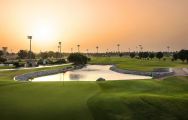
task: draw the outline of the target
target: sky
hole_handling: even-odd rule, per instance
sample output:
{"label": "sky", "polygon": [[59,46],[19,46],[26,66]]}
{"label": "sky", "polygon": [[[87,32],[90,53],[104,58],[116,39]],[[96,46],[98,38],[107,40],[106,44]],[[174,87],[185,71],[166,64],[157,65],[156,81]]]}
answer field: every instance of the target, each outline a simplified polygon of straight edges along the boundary
{"label": "sky", "polygon": [[69,52],[73,47],[73,51],[77,51],[77,45],[80,44],[80,51],[85,52],[87,48],[91,52],[96,52],[96,46],[99,46],[99,52],[104,52],[108,49],[111,51],[117,51],[117,44],[120,44],[120,51],[127,51],[130,49],[132,51],[138,51],[139,49],[138,45],[142,45],[144,51],[166,51],[168,46],[170,46],[170,50],[174,51],[188,48],[188,0],[0,0],[0,47],[7,46],[10,51],[16,52],[21,49],[29,50],[29,41],[27,38],[28,34],[33,36],[32,43],[32,49],[34,52],[47,51],[51,50],[56,51],[58,50],[58,42],[62,41],[62,51]]}

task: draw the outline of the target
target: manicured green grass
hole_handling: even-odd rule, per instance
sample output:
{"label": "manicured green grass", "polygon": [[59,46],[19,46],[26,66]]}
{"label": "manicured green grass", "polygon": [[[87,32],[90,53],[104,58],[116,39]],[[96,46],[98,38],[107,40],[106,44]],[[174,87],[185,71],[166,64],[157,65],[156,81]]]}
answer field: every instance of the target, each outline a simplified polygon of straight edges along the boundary
{"label": "manicured green grass", "polygon": [[53,83],[21,83],[7,84],[0,87],[0,119],[3,120],[50,120],[54,119],[55,120],[59,119],[68,120],[93,120],[93,118],[87,105],[87,100],[97,92],[98,88],[97,84],[83,82],[79,83],[75,82],[67,82],[63,85],[62,83],[51,82]]}
{"label": "manicured green grass", "polygon": [[155,68],[159,68],[176,67],[188,67],[188,64],[187,63],[183,63],[180,61],[174,61],[174,62],[172,61],[168,58],[166,58],[166,61],[156,59],[150,60],[133,59],[129,58],[121,57],[122,58],[118,57],[92,57],[90,63],[93,64],[116,64],[118,68],[132,70],[147,71],[151,71]]}
{"label": "manicured green grass", "polygon": [[3,120],[49,120],[53,119],[68,120],[188,120],[188,77],[173,77],[162,80],[143,80],[121,81],[92,82],[83,82],[79,81],[75,82],[65,82],[64,84],[61,82],[38,82],[34,83],[30,82],[19,82],[13,81],[13,77],[20,74],[42,70],[62,68],[66,66],[59,66],[61,67],[43,68],[34,69],[26,70],[20,70],[8,71],[0,72],[0,119]]}
{"label": "manicured green grass", "polygon": [[0,69],[7,69],[16,68],[14,66],[0,66]]}
{"label": "manicured green grass", "polygon": [[91,110],[93,115],[96,120],[188,120],[188,113],[187,115],[188,109],[188,77],[174,77],[159,81],[152,80],[130,81],[111,81],[97,84],[101,87],[101,92],[89,99],[88,104]]}

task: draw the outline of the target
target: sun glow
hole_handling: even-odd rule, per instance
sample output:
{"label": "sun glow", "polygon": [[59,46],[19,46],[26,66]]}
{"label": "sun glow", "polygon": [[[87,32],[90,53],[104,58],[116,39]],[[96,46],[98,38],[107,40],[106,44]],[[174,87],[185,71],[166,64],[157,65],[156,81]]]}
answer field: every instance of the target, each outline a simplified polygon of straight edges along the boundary
{"label": "sun glow", "polygon": [[36,42],[43,43],[44,43],[44,42],[48,44],[49,44],[55,40],[56,38],[57,40],[57,28],[52,23],[48,22],[49,23],[45,22],[41,22],[37,24],[34,25],[36,26],[33,26],[32,32],[33,38],[34,38],[38,41]]}

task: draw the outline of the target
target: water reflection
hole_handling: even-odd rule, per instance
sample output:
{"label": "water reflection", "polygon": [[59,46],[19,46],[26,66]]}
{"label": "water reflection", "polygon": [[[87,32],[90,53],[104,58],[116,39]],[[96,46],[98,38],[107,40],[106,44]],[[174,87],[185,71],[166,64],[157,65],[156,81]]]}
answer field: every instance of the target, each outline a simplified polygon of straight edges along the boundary
{"label": "water reflection", "polygon": [[76,74],[73,73],[69,74],[69,79],[72,80],[81,80],[79,79],[84,78],[84,76],[80,74]]}
{"label": "water reflection", "polygon": [[89,65],[81,69],[77,70],[69,71],[65,73],[63,73],[52,75],[41,77],[33,79],[33,82],[42,81],[95,81],[99,78],[101,77],[106,79],[107,80],[124,80],[141,79],[151,79],[151,77],[145,76],[136,75],[126,74],[118,73],[110,70],[111,65]]}

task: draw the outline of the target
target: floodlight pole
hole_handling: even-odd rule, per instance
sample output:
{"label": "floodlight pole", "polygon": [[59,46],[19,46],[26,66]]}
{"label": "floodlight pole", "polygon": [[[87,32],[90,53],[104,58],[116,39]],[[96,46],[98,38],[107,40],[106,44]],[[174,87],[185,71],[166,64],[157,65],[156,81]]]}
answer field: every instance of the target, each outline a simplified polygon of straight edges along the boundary
{"label": "floodlight pole", "polygon": [[60,52],[60,59],[61,57],[61,42],[59,42],[59,46]]}
{"label": "floodlight pole", "polygon": [[31,60],[31,44],[32,36],[27,36],[27,37],[30,41],[30,46],[29,57],[30,62]]}

